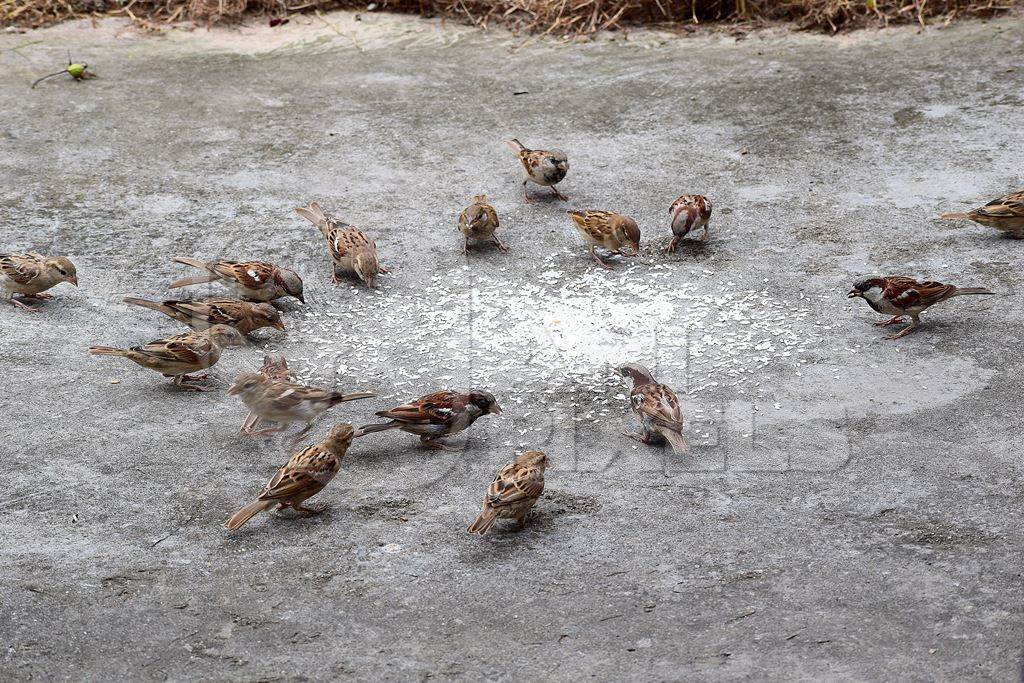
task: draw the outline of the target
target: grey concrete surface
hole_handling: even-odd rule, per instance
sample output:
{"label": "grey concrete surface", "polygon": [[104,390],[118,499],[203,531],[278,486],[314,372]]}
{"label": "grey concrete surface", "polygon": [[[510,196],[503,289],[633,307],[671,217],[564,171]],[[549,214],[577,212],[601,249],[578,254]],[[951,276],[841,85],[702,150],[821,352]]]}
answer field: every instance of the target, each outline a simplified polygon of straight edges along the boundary
{"label": "grey concrete surface", "polygon": [[[3,679],[354,680],[1017,679],[1021,652],[1021,291],[1024,245],[979,226],[933,219],[1020,187],[1024,96],[1024,23],[1021,19],[829,37],[768,32],[746,38],[637,33],[571,46],[379,15],[297,19],[277,32],[258,27],[144,37],[107,23],[0,37],[0,249],[66,253],[78,263],[82,287],[62,286],[38,315],[0,306],[0,381],[4,434],[0,475],[0,675]],[[220,526],[286,458],[281,441],[259,442],[236,434],[245,410],[222,391],[235,373],[257,366],[264,351],[283,351],[306,382],[380,391],[380,398],[336,409],[317,424],[316,437],[337,421],[367,422],[372,411],[444,386],[487,386],[506,408],[459,438],[463,453],[427,453],[408,435],[388,433],[357,440],[336,480],[318,498],[332,509],[314,520],[266,513],[232,536]],[[85,355],[89,344],[133,344],[177,330],[169,320],[119,303],[124,295],[162,296],[184,270],[171,255],[260,258],[294,266],[306,278],[308,306],[284,304],[289,335],[264,334],[214,367],[216,394],[188,395],[134,365]],[[871,273],[900,273],[993,288],[998,297],[955,300],[928,312],[921,333],[886,342],[866,305],[843,298],[852,281]],[[690,459],[634,444],[620,434],[630,423],[614,363],[643,361],[686,396]],[[465,533],[493,472],[523,447],[544,448],[554,461],[545,493],[526,531],[499,530],[482,540]],[[374,292],[331,283],[320,236],[291,209],[313,198],[372,234],[391,273]],[[645,236],[642,256],[605,273],[591,265],[563,209],[610,208],[635,216]],[[509,135],[569,152],[568,202],[522,203],[515,163],[500,141]],[[712,240],[665,257],[668,204],[683,192],[703,192],[715,200]],[[510,254],[482,247],[462,256],[454,219],[471,194],[492,196]],[[101,74],[87,84],[55,79],[30,92],[28,82],[63,62],[66,48]]]}

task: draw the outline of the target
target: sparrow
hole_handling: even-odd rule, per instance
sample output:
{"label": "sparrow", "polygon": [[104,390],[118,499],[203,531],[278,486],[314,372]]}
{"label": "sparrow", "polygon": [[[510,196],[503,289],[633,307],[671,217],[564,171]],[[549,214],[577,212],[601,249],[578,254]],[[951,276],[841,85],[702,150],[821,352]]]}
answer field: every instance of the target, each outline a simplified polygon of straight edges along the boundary
{"label": "sparrow", "polygon": [[254,430],[254,422],[247,418],[240,431],[251,436],[258,436],[285,431],[292,422],[303,421],[306,426],[292,438],[295,444],[312,428],[313,421],[330,408],[343,402],[374,397],[375,393],[370,392],[342,393],[299,384],[291,380],[274,378],[263,373],[248,372],[239,374],[227,392],[228,395],[238,395],[251,413],[264,420],[278,423],[278,427]]}
{"label": "sparrow", "polygon": [[527,514],[539,498],[544,488],[544,470],[550,466],[550,462],[545,453],[538,451],[528,451],[519,456],[514,462],[507,464],[499,470],[489,487],[483,501],[482,510],[477,519],[466,528],[469,533],[485,534],[498,518],[515,518],[520,529],[524,527]]}
{"label": "sparrow", "polygon": [[690,453],[689,447],[682,435],[683,421],[681,406],[678,398],[671,388],[655,381],[650,372],[642,366],[635,364],[628,364],[618,368],[620,375],[632,379],[633,385],[630,395],[630,403],[633,411],[640,420],[641,431],[637,433],[627,431],[623,434],[646,444],[658,444],[667,441],[677,455]]}
{"label": "sparrow", "polygon": [[467,393],[441,391],[427,395],[391,409],[377,412],[376,416],[390,418],[390,422],[364,426],[359,429],[361,435],[393,429],[397,429],[420,436],[421,442],[430,449],[455,451],[462,450],[439,442],[441,438],[455,435],[468,428],[480,417],[487,414],[501,414],[501,410],[491,393],[481,390],[472,390]]}
{"label": "sparrow", "polygon": [[22,253],[0,253],[0,287],[6,295],[7,300],[15,306],[29,312],[37,312],[38,308],[30,306],[15,298],[16,293],[22,297],[40,300],[52,299],[52,295],[43,292],[63,282],[67,282],[77,287],[78,283],[76,269],[73,263],[65,257],[47,257],[34,252]]}
{"label": "sparrow", "polygon": [[304,303],[302,279],[294,271],[267,263],[255,261],[242,262],[226,261],[204,262],[197,259],[182,257],[172,257],[172,261],[207,271],[206,274],[178,280],[168,286],[172,289],[197,284],[219,281],[230,287],[243,298],[254,301],[267,302],[286,296],[291,296]]}
{"label": "sparrow", "polygon": [[920,282],[908,277],[896,276],[870,278],[855,284],[848,294],[848,298],[864,298],[875,312],[892,316],[889,320],[873,323],[877,326],[886,326],[896,324],[902,321],[903,317],[909,315],[912,321],[910,325],[887,339],[893,340],[898,339],[916,330],[921,324],[919,317],[924,310],[933,305],[954,297],[964,295],[994,295],[992,291],[979,287],[959,288],[953,285],[932,281]]}
{"label": "sparrow", "polygon": [[1024,239],[1024,190],[1020,190],[994,200],[984,206],[965,213],[944,213],[940,215],[940,219],[967,219],[980,224],[1008,232],[1016,239]]}
{"label": "sparrow", "polygon": [[[258,372],[273,380],[287,381],[292,382],[296,381],[296,377],[290,369],[284,356],[280,355],[276,357],[269,355],[265,355],[263,363]],[[260,421],[260,417],[252,411],[250,411],[240,430],[243,434],[251,432]]]}
{"label": "sparrow", "polygon": [[257,514],[276,506],[279,511],[289,507],[306,517],[321,513],[329,507],[325,504],[314,508],[302,505],[306,500],[321,491],[337,474],[342,460],[351,444],[355,432],[350,424],[340,424],[332,428],[323,442],[309,446],[292,455],[286,465],[279,469],[264,487],[255,500],[234,513],[225,524],[228,530],[236,530]]}
{"label": "sparrow", "polygon": [[569,164],[566,154],[560,151],[529,150],[517,138],[504,141],[517,154],[523,169],[523,191],[526,202],[532,202],[529,195],[526,191],[527,182],[531,181],[539,185],[550,187],[554,196],[566,202],[569,198],[562,194],[554,186],[564,179],[569,169]]}
{"label": "sparrow", "polygon": [[459,231],[464,235],[464,243],[463,254],[468,253],[469,239],[481,240],[492,239],[500,251],[507,252],[509,248],[494,234],[499,224],[498,216],[494,208],[487,202],[487,195],[481,194],[473,197],[469,206],[461,212],[458,222]]}
{"label": "sparrow", "polygon": [[[569,216],[577,229],[588,243],[590,253],[595,262],[606,269],[612,266],[596,254],[595,248],[600,246],[611,252],[626,256],[635,256],[639,253],[640,233],[638,226],[633,219],[608,211],[567,211]],[[634,253],[622,252],[623,246],[629,246]]]}
{"label": "sparrow", "polygon": [[159,302],[133,297],[127,297],[122,300],[128,304],[139,306],[163,313],[176,321],[200,331],[207,329],[213,325],[220,324],[231,326],[244,335],[264,327],[271,327],[285,332],[285,327],[281,319],[280,312],[269,303],[253,303],[231,298],[210,298],[198,300],[167,300]]}
{"label": "sparrow", "polygon": [[705,229],[700,240],[706,242],[709,238],[709,222],[712,211],[712,202],[702,195],[681,195],[671,205],[668,212],[671,217],[671,227],[674,237],[664,251],[668,253],[674,252],[687,234],[700,228]]}
{"label": "sparrow", "polygon": [[306,207],[299,207],[294,210],[315,225],[321,232],[326,240],[334,266],[331,281],[339,284],[338,270],[354,275],[369,287],[373,288],[376,275],[390,272],[380,266],[375,245],[372,239],[356,227],[328,216],[316,202],[312,202]]}
{"label": "sparrow", "polygon": [[90,355],[119,356],[124,357],[143,367],[153,370],[173,379],[174,384],[188,390],[212,392],[212,388],[193,384],[207,378],[207,375],[192,376],[188,374],[210,368],[218,362],[223,349],[244,346],[244,337],[234,328],[224,325],[214,325],[201,332],[190,332],[150,342],[144,345],[124,349],[102,346],[89,347]]}

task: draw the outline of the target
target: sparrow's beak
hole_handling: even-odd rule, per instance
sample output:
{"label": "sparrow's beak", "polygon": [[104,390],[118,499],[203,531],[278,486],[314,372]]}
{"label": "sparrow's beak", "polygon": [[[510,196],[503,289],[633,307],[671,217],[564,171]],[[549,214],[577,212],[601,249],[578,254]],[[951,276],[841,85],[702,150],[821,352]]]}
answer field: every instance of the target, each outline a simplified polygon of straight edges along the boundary
{"label": "sparrow's beak", "polygon": [[499,405],[495,403],[491,407],[487,413],[492,414],[498,415],[502,414],[502,410]]}
{"label": "sparrow's beak", "polygon": [[73,285],[77,287],[79,286],[77,276],[72,276],[66,281]]}
{"label": "sparrow's beak", "polygon": [[302,303],[305,304],[304,296],[301,294],[297,295],[296,294],[296,298]]}
{"label": "sparrow's beak", "polygon": [[848,292],[847,297],[848,298],[856,298],[862,296],[861,292],[855,289]]}
{"label": "sparrow's beak", "polygon": [[272,323],[272,327],[283,332],[284,330],[285,332],[285,326],[283,322],[279,321]]}
{"label": "sparrow's beak", "polygon": [[226,392],[227,395],[237,395],[240,393],[241,389],[239,385],[232,385]]}

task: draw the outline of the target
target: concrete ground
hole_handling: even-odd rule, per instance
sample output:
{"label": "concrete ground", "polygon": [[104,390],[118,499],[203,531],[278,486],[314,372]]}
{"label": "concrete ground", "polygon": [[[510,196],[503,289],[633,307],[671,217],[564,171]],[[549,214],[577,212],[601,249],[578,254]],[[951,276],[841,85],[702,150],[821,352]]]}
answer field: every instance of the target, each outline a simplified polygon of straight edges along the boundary
{"label": "concrete ground", "polygon": [[[36,316],[0,305],[0,386],[4,395],[0,515],[0,676],[5,679],[424,680],[936,679],[1019,678],[1022,641],[1021,333],[1024,244],[974,224],[934,220],[1020,187],[1024,94],[1024,19],[826,37],[770,31],[745,38],[641,32],[570,45],[381,15],[338,14],[288,24],[142,36],[107,23],[0,36],[0,249],[67,254],[78,264],[81,289],[63,285]],[[408,435],[392,432],[357,439],[337,479],[316,498],[333,506],[317,519],[266,513],[230,536],[220,524],[285,461],[284,445],[239,436],[245,409],[222,389],[269,351],[282,351],[307,383],[379,391],[379,398],[338,407],[317,424],[315,439],[337,421],[370,422],[375,411],[437,388],[489,387],[506,410],[456,439],[463,453],[427,453]],[[188,273],[172,256],[261,258],[293,266],[306,278],[308,306],[283,303],[289,336],[264,333],[214,367],[215,394],[187,394],[128,362],[85,355],[89,344],[131,345],[177,331],[171,320],[119,303],[123,295],[168,296],[167,283]],[[927,312],[921,332],[890,343],[864,303],[844,298],[853,281],[873,273],[899,273],[992,288],[999,296],[957,299]],[[527,529],[471,538],[465,531],[495,470],[527,446],[550,453],[547,487]],[[628,441],[627,387],[612,370],[625,361],[643,362],[685,396],[690,457]],[[375,291],[332,283],[322,240],[291,208],[312,199],[371,233],[391,273]],[[608,208],[635,216],[644,234],[644,253],[605,272],[591,264],[564,214],[565,208]],[[515,163],[501,139],[568,151],[567,201],[522,202]],[[683,192],[703,192],[715,201],[711,240],[666,257],[667,206]],[[508,255],[482,245],[463,256],[454,217],[475,193],[487,192],[500,213]],[[101,76],[84,84],[54,78],[29,91],[31,79],[62,65],[68,48]]]}

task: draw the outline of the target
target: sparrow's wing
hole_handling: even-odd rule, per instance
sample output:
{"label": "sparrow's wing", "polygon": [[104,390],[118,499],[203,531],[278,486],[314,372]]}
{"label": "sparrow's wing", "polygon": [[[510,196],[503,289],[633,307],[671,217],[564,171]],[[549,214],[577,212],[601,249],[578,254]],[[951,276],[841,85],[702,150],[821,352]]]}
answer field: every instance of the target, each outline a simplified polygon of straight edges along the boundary
{"label": "sparrow's wing", "polygon": [[345,223],[333,223],[329,233],[328,244],[333,259],[337,260],[354,254],[369,247],[373,248],[373,243],[357,228]]}
{"label": "sparrow's wing", "polygon": [[211,343],[206,336],[188,333],[168,338],[152,341],[144,345],[133,347],[132,350],[152,358],[176,363],[199,364],[208,356],[211,350]]}
{"label": "sparrow's wing", "polygon": [[631,398],[635,410],[658,425],[677,430],[682,429],[682,411],[677,397],[670,388],[662,384],[650,383],[641,386],[633,390]]}
{"label": "sparrow's wing", "polygon": [[171,300],[162,302],[167,306],[179,314],[193,320],[203,321],[209,325],[218,324],[229,324],[235,320],[224,315],[221,308],[214,304],[209,302],[182,300]]}
{"label": "sparrow's wing", "polygon": [[213,271],[226,279],[235,281],[244,288],[255,290],[262,288],[272,281],[276,267],[271,264],[256,261],[242,262],[220,261],[212,265]]}
{"label": "sparrow's wing", "polygon": [[886,279],[886,285],[882,295],[899,308],[905,308],[930,305],[945,298],[955,290],[955,286],[933,281],[919,282],[911,278],[903,277],[891,277]]}
{"label": "sparrow's wing", "polygon": [[31,256],[11,253],[1,253],[0,258],[0,271],[8,278],[18,284],[26,285],[42,273],[43,266],[40,260]]}
{"label": "sparrow's wing", "polygon": [[378,416],[413,424],[447,424],[458,414],[465,410],[467,402],[466,397],[454,392],[443,391],[428,395],[416,400],[388,410],[376,413]]}
{"label": "sparrow's wing", "polygon": [[486,204],[486,203],[481,205],[484,211],[487,215],[489,221],[492,226],[499,227],[499,221],[498,216],[495,209],[490,204]]}
{"label": "sparrow's wing", "polygon": [[970,213],[994,217],[1019,217],[1024,218],[1024,189],[997,199],[990,202],[983,207],[974,210]]}
{"label": "sparrow's wing", "polygon": [[286,500],[307,493],[313,495],[324,487],[334,475],[336,462],[333,456],[324,452],[322,446],[318,444],[307,448],[293,456],[289,463],[282,467],[267,484],[258,497],[262,500]]}
{"label": "sparrow's wing", "polygon": [[267,388],[264,394],[264,399],[278,411],[287,411],[295,408],[306,401],[328,401],[335,393],[324,389],[297,384],[292,382],[275,382]]}
{"label": "sparrow's wing", "polygon": [[542,473],[537,467],[525,467],[516,463],[511,463],[501,469],[489,487],[487,495],[487,502],[491,507],[498,508],[512,505],[537,498],[543,490],[544,484]]}

